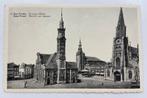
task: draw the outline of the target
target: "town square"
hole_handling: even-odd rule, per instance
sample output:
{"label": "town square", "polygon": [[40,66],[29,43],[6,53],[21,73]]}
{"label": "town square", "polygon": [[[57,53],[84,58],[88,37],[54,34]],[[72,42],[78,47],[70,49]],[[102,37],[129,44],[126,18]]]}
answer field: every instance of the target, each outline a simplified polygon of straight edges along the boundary
{"label": "town square", "polygon": [[[127,8],[118,7],[113,9],[117,15],[117,21],[114,27],[115,34],[110,38],[113,39],[110,45],[106,44],[103,44],[109,36],[105,36],[106,38],[97,39],[95,34],[92,39],[89,32],[89,39],[88,36],[79,36],[79,40],[76,41],[77,46],[76,50],[74,54],[75,59],[70,61],[67,55],[71,53],[66,51],[72,50],[72,47],[68,47],[69,45],[69,41],[74,42],[73,40],[70,40],[69,35],[68,26],[65,24],[67,19],[71,18],[66,16],[63,8],[60,9],[60,19],[58,19],[57,29],[56,28],[57,33],[53,32],[57,38],[51,37],[50,38],[57,41],[50,42],[49,44],[45,44],[40,42],[35,44],[38,44],[38,51],[36,53],[33,57],[35,57],[34,63],[30,63],[24,62],[18,64],[12,61],[7,63],[7,89],[32,89],[39,88],[37,89],[58,88],[90,88],[88,89],[97,88],[104,89],[106,88],[111,89],[122,88],[120,89],[128,88],[128,89],[132,88],[133,89],[140,88],[140,84],[139,53],[139,44],[137,41],[134,46],[130,43],[134,42],[130,40],[127,31],[129,27],[125,23],[130,24],[124,19],[131,14],[125,14]],[[94,51],[96,47],[102,47],[106,45],[111,47],[112,51],[110,56],[109,61],[102,59],[96,55],[97,53],[102,54],[105,59],[107,56],[107,52],[99,51]],[[18,14],[11,13],[11,18],[15,18],[13,22],[17,21],[16,18],[22,19],[24,22],[23,26],[26,27],[25,22],[29,25],[28,19],[32,19],[36,16],[27,16],[27,14],[22,14],[22,12]],[[52,46],[53,46],[57,49],[48,53],[40,50],[39,49],[42,49],[41,45],[48,46],[48,45],[51,47],[47,50],[53,49]],[[88,48],[84,40],[89,40],[94,40],[95,37],[95,43],[90,43]],[[93,24],[88,20],[85,19],[91,16],[86,14],[82,17],[90,24]],[[97,17],[101,15],[97,14],[94,11],[90,9],[89,13],[94,13],[96,18]],[[86,13],[89,9],[79,9],[75,11],[80,11]],[[58,13],[56,12],[51,16],[45,16],[48,17],[53,17],[52,19],[57,20],[54,16]],[[103,42],[99,45],[97,44],[96,39]],[[43,17],[44,14],[40,14],[35,17]],[[24,51],[29,51],[27,47],[23,47]],[[19,51],[18,55],[22,54],[25,55],[25,53]],[[35,18],[31,24],[38,25],[35,23]],[[13,49],[8,52],[13,55]],[[96,9],[96,11],[102,12],[103,10]],[[47,36],[43,38],[45,40],[49,39]],[[100,32],[97,32],[98,36],[101,36]],[[33,46],[30,40],[29,46]],[[95,54],[91,55],[90,52],[95,52]],[[107,9],[108,14],[112,12]],[[88,26],[83,28],[89,30]],[[44,30],[44,34],[49,33]],[[41,36],[37,38],[43,40]],[[70,13],[69,9],[64,8]],[[103,51],[109,50],[102,48]],[[53,13],[55,10],[49,10]],[[46,24],[49,23],[45,21],[44,24],[48,25]],[[50,43],[56,43],[54,46]],[[96,46],[92,48],[91,49],[91,45]],[[73,26],[78,27],[75,23]],[[15,57],[17,58],[24,59],[21,57]],[[74,35],[78,36],[78,32]],[[79,19],[79,24],[82,25],[80,21]],[[101,20],[102,25],[104,20]],[[98,28],[99,31],[102,28]],[[18,51],[21,47],[18,47]],[[127,12],[131,11],[128,7],[129,11]],[[35,30],[30,32],[35,32]],[[75,36],[70,36],[71,38]],[[12,55],[11,59],[14,56]],[[103,17],[102,13],[101,17]],[[112,19],[109,20],[113,21]],[[26,11],[28,10],[23,10]],[[131,18],[127,19],[128,20]],[[17,29],[20,30],[22,29]]]}

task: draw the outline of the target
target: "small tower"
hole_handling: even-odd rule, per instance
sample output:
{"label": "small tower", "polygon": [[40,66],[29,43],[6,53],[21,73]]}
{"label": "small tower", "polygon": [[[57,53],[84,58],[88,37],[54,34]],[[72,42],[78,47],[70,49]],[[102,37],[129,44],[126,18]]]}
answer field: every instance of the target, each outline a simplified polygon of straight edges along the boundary
{"label": "small tower", "polygon": [[80,71],[84,69],[84,66],[86,62],[85,61],[85,54],[82,49],[82,44],[80,39],[79,43],[78,50],[76,54],[76,62],[78,70]]}
{"label": "small tower", "polygon": [[122,8],[120,10],[118,22],[116,29],[116,35],[113,42],[113,51],[112,62],[114,69],[113,73],[114,77],[114,81],[124,81],[126,80],[125,76],[126,78],[126,68],[128,65],[128,38],[126,36],[126,28],[124,20]]}
{"label": "small tower", "polygon": [[57,83],[64,82],[65,82],[66,78],[66,57],[65,52],[66,48],[65,50],[66,46],[66,44],[65,31],[63,17],[62,12],[62,8],[61,10],[61,19],[59,23],[58,33],[57,40],[57,64],[58,68],[57,73]]}

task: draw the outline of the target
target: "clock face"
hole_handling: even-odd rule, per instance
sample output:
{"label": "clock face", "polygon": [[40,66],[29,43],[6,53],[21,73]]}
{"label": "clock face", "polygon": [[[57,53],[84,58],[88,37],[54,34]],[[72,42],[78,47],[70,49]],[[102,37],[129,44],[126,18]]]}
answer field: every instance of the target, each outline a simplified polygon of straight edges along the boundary
{"label": "clock face", "polygon": [[116,44],[121,44],[121,39],[117,39],[116,42]]}

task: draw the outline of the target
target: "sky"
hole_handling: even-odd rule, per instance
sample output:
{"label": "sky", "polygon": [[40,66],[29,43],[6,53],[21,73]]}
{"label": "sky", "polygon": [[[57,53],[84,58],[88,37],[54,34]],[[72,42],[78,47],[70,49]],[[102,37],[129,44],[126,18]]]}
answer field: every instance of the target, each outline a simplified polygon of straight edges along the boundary
{"label": "sky", "polygon": [[[36,63],[37,53],[38,52],[45,54],[51,54],[55,52],[56,52],[57,44],[57,40],[56,40],[58,32],[57,29],[59,26],[60,16],[61,12],[61,8],[41,7],[14,7],[10,9],[9,8],[8,21],[8,62],[14,62],[17,64],[21,64],[22,62],[27,63]],[[81,39],[82,43],[82,47],[84,52],[87,56],[93,56],[105,61],[110,61],[112,57],[112,53],[113,39],[115,37],[116,29],[117,24],[119,15],[120,8],[118,7],[107,7],[103,8],[97,7],[99,8],[62,8],[64,22],[66,30],[65,32],[67,41],[66,39],[66,57],[67,61],[75,61],[76,57],[76,53],[78,49],[79,40]],[[123,10],[124,18],[127,29],[127,35],[131,44],[131,45],[136,47],[139,42],[138,41],[138,24],[137,9],[135,8],[125,8],[124,6]],[[26,17],[23,17],[22,13],[25,13]],[[39,17],[38,14],[40,14],[45,17]],[[28,16],[31,12],[32,17]],[[13,17],[16,15],[18,17]]]}

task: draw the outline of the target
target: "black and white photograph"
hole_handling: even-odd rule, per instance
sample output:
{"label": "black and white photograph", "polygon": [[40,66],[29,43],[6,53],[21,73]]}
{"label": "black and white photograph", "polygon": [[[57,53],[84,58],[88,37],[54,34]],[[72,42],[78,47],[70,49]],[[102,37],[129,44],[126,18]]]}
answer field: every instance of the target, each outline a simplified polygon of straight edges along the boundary
{"label": "black and white photograph", "polygon": [[36,90],[41,90],[37,92],[47,92],[59,90],[64,92],[64,90],[71,93],[73,89],[76,92],[119,92],[123,91],[126,92],[130,90],[130,92],[134,92],[141,91],[142,87],[141,80],[142,80],[141,73],[141,65],[142,67],[140,52],[140,33],[139,12],[138,7],[119,6],[81,7],[65,7],[37,6],[11,6],[6,8],[6,20],[5,49],[5,80],[4,84],[7,91],[27,91],[32,92]]}

